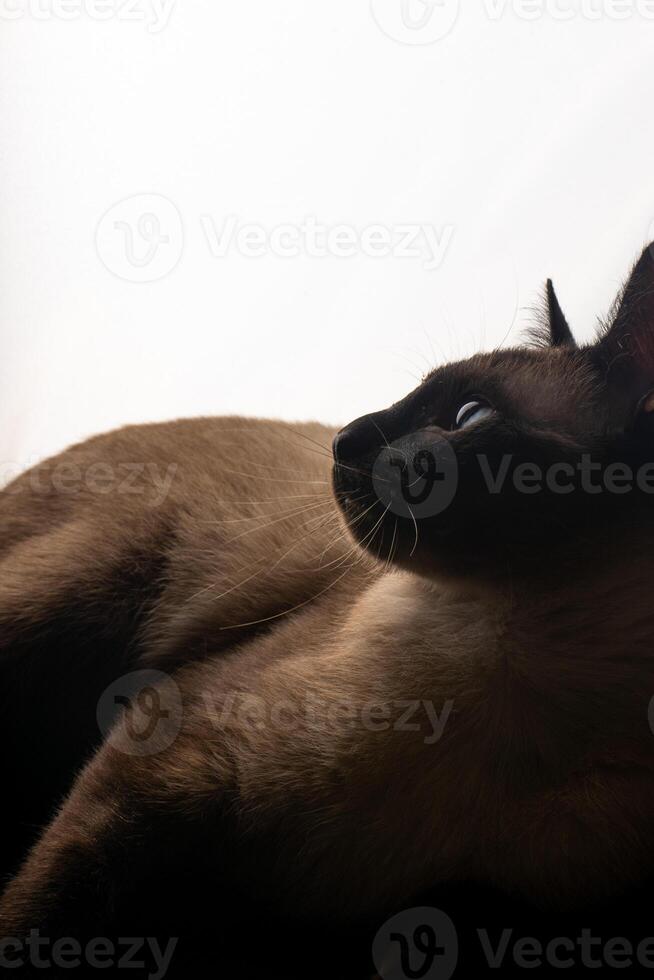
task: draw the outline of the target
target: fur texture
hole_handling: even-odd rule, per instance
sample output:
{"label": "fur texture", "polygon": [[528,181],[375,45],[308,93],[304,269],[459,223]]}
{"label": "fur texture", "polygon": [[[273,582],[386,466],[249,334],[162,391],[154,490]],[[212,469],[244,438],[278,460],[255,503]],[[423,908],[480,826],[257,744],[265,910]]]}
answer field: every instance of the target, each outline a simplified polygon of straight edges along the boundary
{"label": "fur texture", "polygon": [[[654,261],[646,250],[608,328],[594,346],[574,347],[557,302],[551,348],[498,351],[439,369],[401,403],[352,424],[339,438],[332,498],[326,428],[241,420],[198,420],[122,431],[75,448],[61,458],[84,469],[101,460],[116,468],[131,460],[178,464],[166,501],[152,508],[150,483],[133,496],[6,491],[2,497],[1,664],[14,687],[4,722],[7,731],[45,725],[32,699],[62,678],[71,685],[65,706],[45,715],[52,735],[72,703],[74,737],[58,758],[42,810],[74,774],[80,746],[92,751],[95,704],[103,686],[127,669],[145,665],[170,672],[183,705],[178,736],[146,756],[134,754],[129,719],[138,720],[138,705],[129,710],[91,758],[0,902],[0,922],[6,935],[21,935],[34,927],[64,935],[214,922],[198,883],[219,889],[220,932],[226,936],[244,907],[274,911],[287,919],[355,922],[395,908],[436,883],[474,879],[544,903],[575,905],[599,895],[616,896],[654,871],[654,779],[648,709],[652,693],[654,514],[651,494],[635,485],[630,493],[594,493],[575,481],[570,492],[519,493],[511,478],[524,464],[576,467],[589,453],[602,475],[617,464],[638,467],[654,461],[647,399],[654,387],[650,350],[654,328],[647,297],[654,292]],[[387,441],[408,458],[436,436],[454,449],[460,482],[450,507],[418,521],[379,506],[373,472]],[[490,494],[475,467],[481,455],[494,467],[510,455],[506,490]],[[469,428],[456,426],[457,407],[472,397],[485,399],[493,411]],[[26,782],[51,765],[49,750],[40,743]],[[343,516],[357,545],[343,536]]]}

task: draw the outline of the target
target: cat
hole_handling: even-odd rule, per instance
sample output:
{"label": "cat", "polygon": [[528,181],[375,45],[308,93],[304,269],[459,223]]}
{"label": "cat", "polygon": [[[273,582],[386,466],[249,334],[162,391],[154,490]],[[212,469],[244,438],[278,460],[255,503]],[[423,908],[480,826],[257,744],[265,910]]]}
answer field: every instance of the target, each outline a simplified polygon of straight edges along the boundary
{"label": "cat", "polygon": [[[328,427],[238,419],[207,419],[131,428],[89,441],[59,457],[81,475],[100,461],[117,473],[127,462],[177,467],[164,502],[154,508],[152,470],[142,469],[135,494],[35,492],[28,472],[1,499],[0,658],[12,685],[2,732],[36,730],[47,742],[25,741],[32,763],[23,783],[48,783],[30,811],[44,813],[70,781],[70,791],[0,899],[0,933],[19,938],[35,928],[50,936],[96,935],[129,927],[132,935],[196,926],[227,937],[246,909],[289,922],[355,923],[400,908],[433,885],[473,880],[548,906],[580,907],[599,896],[619,896],[654,872],[654,757],[649,719],[653,689],[654,457],[654,245],[644,251],[595,341],[578,347],[548,280],[546,316],[525,347],[497,350],[433,370],[414,392],[388,409],[357,420],[334,437],[332,463],[323,449],[335,435]],[[137,693],[96,750],[98,700],[122,672],[161,671],[161,684]],[[60,748],[58,726],[70,711],[72,733]]]}

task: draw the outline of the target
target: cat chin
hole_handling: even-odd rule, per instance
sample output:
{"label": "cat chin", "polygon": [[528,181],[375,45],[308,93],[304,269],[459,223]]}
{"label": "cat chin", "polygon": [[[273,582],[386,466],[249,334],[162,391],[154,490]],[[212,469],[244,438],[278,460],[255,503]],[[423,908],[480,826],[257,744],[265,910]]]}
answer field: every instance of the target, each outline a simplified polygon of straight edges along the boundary
{"label": "cat chin", "polygon": [[[466,553],[457,543],[456,530],[443,527],[440,531],[431,530],[429,540],[416,542],[413,524],[405,527],[395,535],[395,544],[392,553],[380,551],[378,543],[364,541],[369,532],[352,527],[346,517],[345,522],[352,537],[363,553],[388,574],[395,572],[409,575],[432,587],[436,591],[468,598],[475,598],[503,592],[510,584],[512,573],[504,555],[500,558],[484,556],[478,553]],[[392,539],[393,523],[392,518],[386,532],[386,541]]]}

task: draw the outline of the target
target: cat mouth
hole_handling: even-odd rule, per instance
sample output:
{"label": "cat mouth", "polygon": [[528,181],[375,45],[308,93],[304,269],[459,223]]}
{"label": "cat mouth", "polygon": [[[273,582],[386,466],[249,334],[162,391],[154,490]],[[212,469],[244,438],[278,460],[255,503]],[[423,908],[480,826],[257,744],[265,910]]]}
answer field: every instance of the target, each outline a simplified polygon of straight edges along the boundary
{"label": "cat mouth", "polygon": [[372,470],[335,462],[333,468],[333,490],[338,505],[350,532],[357,542],[365,546],[371,542],[373,535],[378,538],[383,534],[383,526],[388,515],[383,514],[385,509],[375,492],[372,477]]}
{"label": "cat mouth", "polygon": [[388,500],[381,499],[376,487],[372,469],[358,471],[354,474],[349,467],[335,463],[333,470],[333,481],[335,497],[349,531],[358,545],[373,557],[390,565],[404,566],[413,562],[416,557],[420,539],[418,521],[407,512],[403,513]]}

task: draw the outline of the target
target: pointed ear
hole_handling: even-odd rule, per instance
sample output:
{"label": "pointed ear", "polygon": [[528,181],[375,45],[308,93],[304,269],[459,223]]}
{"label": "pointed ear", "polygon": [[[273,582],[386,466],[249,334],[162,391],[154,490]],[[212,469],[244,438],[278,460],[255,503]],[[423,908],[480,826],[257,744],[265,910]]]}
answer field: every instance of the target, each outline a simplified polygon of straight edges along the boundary
{"label": "pointed ear", "polygon": [[546,285],[546,292],[551,346],[570,345],[575,346],[575,340],[561,308],[553,286],[552,280],[548,279]]}
{"label": "pointed ear", "polygon": [[643,412],[651,413],[654,403],[650,396],[654,390],[654,243],[645,249],[634,267],[626,284],[616,300],[608,323],[596,346],[596,353],[610,390],[612,403],[633,418]]}

